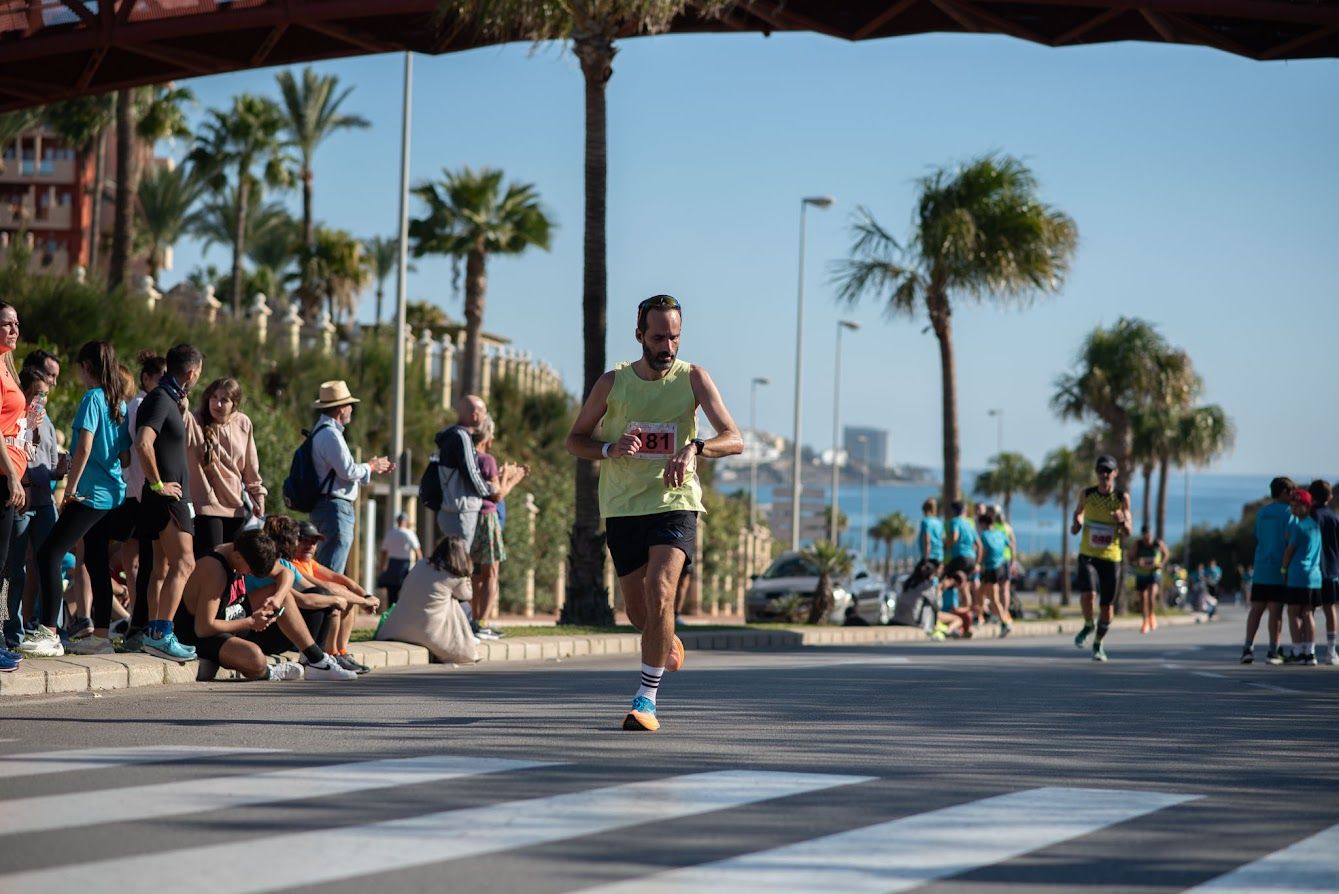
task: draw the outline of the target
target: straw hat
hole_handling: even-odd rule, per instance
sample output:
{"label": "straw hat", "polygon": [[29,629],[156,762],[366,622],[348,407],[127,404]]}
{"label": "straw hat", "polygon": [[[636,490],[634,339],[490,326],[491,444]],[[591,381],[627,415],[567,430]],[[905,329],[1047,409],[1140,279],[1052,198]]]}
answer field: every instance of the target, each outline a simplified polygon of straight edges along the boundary
{"label": "straw hat", "polygon": [[324,381],[320,386],[319,397],[312,407],[319,410],[334,408],[359,403],[359,399],[352,397],[345,381],[341,380]]}

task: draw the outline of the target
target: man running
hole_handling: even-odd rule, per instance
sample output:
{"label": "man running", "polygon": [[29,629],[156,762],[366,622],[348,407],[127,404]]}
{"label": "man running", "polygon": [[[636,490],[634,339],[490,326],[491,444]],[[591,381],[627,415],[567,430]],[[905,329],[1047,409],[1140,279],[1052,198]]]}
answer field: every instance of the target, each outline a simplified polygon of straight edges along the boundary
{"label": "man running", "polygon": [[1094,632],[1094,598],[1098,599],[1101,608],[1092,649],[1093,661],[1106,662],[1108,657],[1102,644],[1111,624],[1114,603],[1120,590],[1122,565],[1122,542],[1129,535],[1130,501],[1129,494],[1115,488],[1118,466],[1113,456],[1103,454],[1097,458],[1095,466],[1098,484],[1084,490],[1078,502],[1071,527],[1071,534],[1082,534],[1077,568],[1084,625],[1074,640],[1076,647],[1082,648],[1088,636]]}
{"label": "man running", "polygon": [[1169,551],[1163,540],[1154,538],[1149,526],[1143,525],[1140,537],[1133,545],[1136,588],[1140,596],[1142,617],[1141,633],[1146,634],[1157,628],[1156,611],[1157,598],[1162,568],[1169,556]]}
{"label": "man running", "polygon": [[[609,548],[630,622],[641,631],[641,682],[622,724],[624,730],[657,730],[656,695],[664,670],[677,670],[684,662],[682,642],[673,634],[675,594],[682,571],[693,562],[698,514],[703,510],[696,464],[698,456],[714,458],[742,453],[742,438],[706,369],[678,359],[682,317],[680,302],[668,295],[656,295],[639,303],[635,338],[643,348],[640,360],[620,364],[596,381],[566,440],[567,451],[581,459],[606,460],[600,467],[599,498]],[[700,406],[717,435],[706,440],[697,437],[696,414]]]}

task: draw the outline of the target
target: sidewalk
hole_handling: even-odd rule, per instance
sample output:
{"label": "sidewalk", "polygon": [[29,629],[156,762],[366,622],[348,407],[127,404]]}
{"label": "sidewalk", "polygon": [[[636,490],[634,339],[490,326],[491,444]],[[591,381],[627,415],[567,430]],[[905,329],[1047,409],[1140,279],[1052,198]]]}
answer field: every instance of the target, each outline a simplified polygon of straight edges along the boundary
{"label": "sidewalk", "polygon": [[[66,656],[56,659],[26,659],[17,671],[0,675],[0,697],[89,692],[189,683],[199,679],[199,662],[177,663],[140,653],[95,656]],[[909,627],[798,627],[783,629],[693,630],[693,626],[728,624],[732,619],[722,617],[695,619],[678,632],[688,651],[776,651],[832,645],[870,645],[928,640],[921,629]],[[640,648],[640,635],[633,633],[567,635],[559,633],[549,636],[506,637],[478,645],[479,662],[540,661],[609,654],[635,654]],[[431,657],[423,647],[395,642],[370,641],[350,644],[350,652],[356,660],[377,670],[428,665]],[[1017,621],[1010,638],[1072,635],[1081,628],[1081,620]],[[1203,616],[1172,616],[1159,619],[1161,624],[1171,626],[1201,623]],[[544,625],[543,618],[505,618],[497,625],[505,630],[509,624]],[[998,626],[977,627],[976,638],[998,638]],[[1122,630],[1138,629],[1138,619],[1115,620],[1112,627]],[[239,679],[233,671],[220,670],[215,680]]]}

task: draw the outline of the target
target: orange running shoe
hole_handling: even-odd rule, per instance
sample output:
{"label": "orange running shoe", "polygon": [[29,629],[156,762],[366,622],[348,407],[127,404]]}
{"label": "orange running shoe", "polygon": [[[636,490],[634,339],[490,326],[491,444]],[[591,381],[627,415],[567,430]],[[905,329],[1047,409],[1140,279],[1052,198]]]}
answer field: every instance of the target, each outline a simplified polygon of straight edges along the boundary
{"label": "orange running shoe", "polygon": [[1158,625],[1157,618],[1156,614],[1150,616],[1150,630],[1156,630]]}
{"label": "orange running shoe", "polygon": [[658,731],[659,725],[656,715],[656,704],[643,696],[636,696],[633,700],[631,709],[626,715],[622,724],[622,729],[626,731]]}
{"label": "orange running shoe", "polygon": [[672,641],[670,653],[666,662],[666,670],[671,672],[679,670],[683,667],[686,657],[685,649],[683,644],[679,637],[675,635]]}

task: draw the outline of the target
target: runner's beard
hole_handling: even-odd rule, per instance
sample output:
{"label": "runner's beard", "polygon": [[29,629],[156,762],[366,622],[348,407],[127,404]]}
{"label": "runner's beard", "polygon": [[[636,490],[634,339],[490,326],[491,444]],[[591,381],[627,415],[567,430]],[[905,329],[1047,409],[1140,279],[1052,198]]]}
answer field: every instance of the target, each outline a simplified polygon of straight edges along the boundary
{"label": "runner's beard", "polygon": [[648,349],[644,347],[643,352],[644,359],[651,368],[657,370],[667,370],[672,366],[676,358],[675,354],[667,352],[659,354],[654,354]]}

